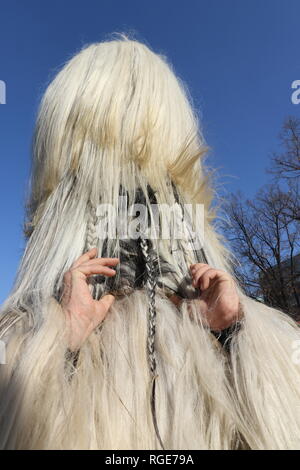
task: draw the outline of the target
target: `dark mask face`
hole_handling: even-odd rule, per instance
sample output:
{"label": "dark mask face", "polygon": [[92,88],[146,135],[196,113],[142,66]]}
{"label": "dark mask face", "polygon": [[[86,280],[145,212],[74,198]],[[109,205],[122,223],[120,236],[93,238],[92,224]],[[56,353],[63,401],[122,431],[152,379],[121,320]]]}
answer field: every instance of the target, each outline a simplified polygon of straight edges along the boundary
{"label": "dark mask face", "polygon": [[[199,289],[192,288],[192,280],[188,268],[184,264],[184,256],[182,250],[178,249],[172,258],[173,263],[167,261],[157,247],[158,245],[149,239],[145,239],[146,244],[142,243],[143,233],[143,229],[139,238],[112,240],[105,239],[102,248],[101,257],[108,257],[119,256],[120,262],[116,268],[116,275],[112,277],[106,277],[98,275],[92,276],[88,281],[94,285],[93,297],[98,299],[106,293],[111,293],[117,297],[131,294],[134,290],[139,289],[144,287],[147,281],[148,272],[146,262],[151,266],[152,273],[155,278],[156,285],[164,291],[166,295],[170,296],[175,294],[180,297],[191,299],[199,296]],[[142,190],[137,190],[135,197],[134,204],[142,204],[146,206],[146,199]],[[195,250],[194,253],[198,262],[207,262],[203,249],[200,250]],[[147,190],[150,204],[157,204],[154,191],[148,186]],[[175,200],[179,201],[175,186],[172,184]],[[178,269],[175,268],[175,264],[181,266],[181,277],[178,276]],[[120,193],[123,197],[127,195],[122,188],[120,188]],[[150,226],[150,216],[148,213],[146,225]]]}
{"label": "dark mask face", "polygon": [[[100,275],[93,275],[88,278],[88,283],[94,286],[92,292],[93,298],[99,300],[105,293],[111,293],[117,297],[131,294],[134,290],[143,288],[147,281],[150,268],[157,287],[163,290],[165,295],[170,296],[175,295],[182,298],[192,299],[199,297],[200,291],[192,286],[192,282],[187,261],[188,257],[180,240],[172,239],[167,248],[162,249],[161,240],[150,239],[143,235],[146,227],[150,227],[153,218],[147,209],[142,227],[136,226],[137,236],[133,238],[104,238],[98,257],[119,257],[120,263],[115,267],[116,275],[112,277],[108,277]],[[148,205],[144,193],[141,188],[136,191],[133,203],[142,205],[148,208],[150,203],[152,208],[158,204],[153,189],[149,186],[147,187]],[[129,205],[129,195],[121,186],[119,194],[123,198],[116,223],[120,225],[123,216],[128,217],[126,209]],[[208,263],[203,248],[197,249],[192,245],[193,262]],[[177,190],[174,184],[170,184],[170,189],[173,193],[174,199],[178,205],[180,217],[184,216]],[[54,296],[60,302],[62,289],[57,283],[54,292]],[[159,230],[162,222],[159,217]]]}
{"label": "dark mask face", "polygon": [[[97,290],[97,298],[105,293],[112,293],[117,297],[130,294],[133,290],[138,289],[143,287],[145,282],[145,264],[138,240],[128,239],[130,240],[119,240],[119,255],[120,263],[114,268],[116,271],[116,275],[112,277],[95,276],[94,279],[96,284],[100,284]],[[110,253],[107,249],[107,241],[105,241],[102,252],[102,257],[110,257]]]}

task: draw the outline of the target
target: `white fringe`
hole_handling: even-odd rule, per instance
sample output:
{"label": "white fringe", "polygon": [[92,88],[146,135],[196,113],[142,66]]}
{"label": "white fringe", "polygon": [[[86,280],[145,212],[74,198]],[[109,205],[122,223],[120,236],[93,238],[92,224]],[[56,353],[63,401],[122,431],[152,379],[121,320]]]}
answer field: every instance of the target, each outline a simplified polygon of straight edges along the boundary
{"label": "white fringe", "polygon": [[[129,297],[116,301],[101,328],[94,332],[81,349],[76,369],[65,359],[66,345],[64,341],[64,317],[59,305],[53,297],[47,305],[48,315],[38,331],[28,333],[18,325],[8,343],[8,364],[1,367],[1,414],[0,449],[160,449],[152,423],[150,404],[150,379],[146,348],[147,322],[147,295],[142,291],[137,291]],[[158,360],[157,399],[157,416],[160,433],[166,449],[300,449],[300,367],[292,361],[293,341],[300,339],[299,329],[287,316],[245,296],[240,297],[246,314],[241,330],[233,336],[229,355],[220,345],[211,333],[192,315],[188,314],[186,303],[178,310],[168,299],[157,294],[157,326],[156,347]]]}

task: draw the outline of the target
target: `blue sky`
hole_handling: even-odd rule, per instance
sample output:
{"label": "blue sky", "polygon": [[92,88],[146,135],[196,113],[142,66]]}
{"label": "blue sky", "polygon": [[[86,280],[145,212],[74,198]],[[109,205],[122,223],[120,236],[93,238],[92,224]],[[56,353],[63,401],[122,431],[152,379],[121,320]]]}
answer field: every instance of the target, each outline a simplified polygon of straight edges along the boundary
{"label": "blue sky", "polygon": [[205,137],[212,150],[208,163],[219,168],[220,180],[227,192],[234,192],[239,189],[252,198],[257,189],[269,179],[265,171],[270,153],[276,149],[278,133],[285,117],[289,115],[300,116],[300,106],[291,103],[291,83],[300,78],[300,4],[299,0],[187,0],[183,2],[174,0],[110,0],[105,2],[101,0],[50,0],[0,0],[0,79],[6,83],[6,104],[0,104],[0,211],[1,217],[0,248],[0,304],[6,298],[12,285],[24,246],[22,231],[25,192],[30,168],[30,145],[37,105],[46,85],[65,60],[87,43],[105,40],[115,31],[133,32],[136,39],[147,42],[156,52],[167,54],[177,73],[188,85],[203,122]]}

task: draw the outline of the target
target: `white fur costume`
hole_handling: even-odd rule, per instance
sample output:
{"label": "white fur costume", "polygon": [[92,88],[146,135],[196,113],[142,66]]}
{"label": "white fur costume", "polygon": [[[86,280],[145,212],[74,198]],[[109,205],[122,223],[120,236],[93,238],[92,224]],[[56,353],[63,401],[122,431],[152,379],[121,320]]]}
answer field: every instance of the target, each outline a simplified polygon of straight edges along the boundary
{"label": "white fur costume", "polygon": [[[2,307],[0,322],[1,339],[7,343],[6,365],[0,365],[0,446],[4,449],[159,449],[160,445],[154,430],[150,407],[151,381],[147,350],[149,298],[144,287],[116,300],[100,328],[94,331],[81,348],[75,366],[66,353],[64,313],[54,295],[56,286],[61,286],[63,274],[89,245],[103,249],[103,241],[98,238],[90,218],[90,202],[95,207],[102,202],[116,204],[121,185],[133,196],[138,188],[154,187],[159,203],[174,203],[168,182],[172,181],[177,187],[183,202],[205,204],[204,249],[209,265],[231,272],[233,258],[213,228],[214,213],[210,205],[212,192],[202,163],[205,147],[185,86],[174,73],[164,57],[154,53],[144,45],[124,37],[119,41],[94,44],[82,50],[69,61],[50,84],[41,102],[34,142],[34,155],[28,216],[28,241],[13,290]],[[179,309],[169,300],[162,286],[156,288],[156,325],[155,346],[157,362],[156,411],[158,427],[165,449],[300,449],[300,365],[295,349],[300,339],[300,329],[287,315],[248,297],[237,287],[244,314],[240,329],[233,332],[228,352],[203,323],[195,300],[185,299]],[[166,258],[174,268],[176,285],[187,274],[189,263],[197,261],[194,252],[184,256],[185,264],[180,264],[167,242],[159,247],[159,255]]]}

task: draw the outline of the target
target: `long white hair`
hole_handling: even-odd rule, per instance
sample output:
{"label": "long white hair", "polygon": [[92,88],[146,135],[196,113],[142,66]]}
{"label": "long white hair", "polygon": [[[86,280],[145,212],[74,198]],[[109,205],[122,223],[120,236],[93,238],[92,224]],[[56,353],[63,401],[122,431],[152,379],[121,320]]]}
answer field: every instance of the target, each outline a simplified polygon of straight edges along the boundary
{"label": "long white hair", "polygon": [[[25,234],[28,239],[12,291],[1,308],[0,335],[6,346],[6,364],[0,366],[0,447],[6,449],[156,449],[163,445],[167,449],[300,449],[300,361],[295,360],[295,345],[299,344],[300,334],[297,325],[284,313],[247,297],[235,279],[244,315],[239,328],[233,328],[228,347],[222,346],[204,322],[193,298],[185,298],[178,309],[168,298],[168,288],[182,291],[182,280],[188,280],[188,264],[201,260],[233,274],[234,257],[214,228],[215,211],[212,205],[214,192],[211,175],[204,163],[207,148],[187,85],[175,73],[171,64],[164,55],[153,52],[148,46],[123,34],[117,39],[89,45],[73,56],[62,68],[47,88],[39,109],[33,143],[33,155]],[[100,328],[96,329],[81,348],[75,360],[66,353],[64,316],[59,302],[63,275],[84,251],[96,245],[101,255],[120,256],[121,240],[112,242],[99,236],[96,208],[100,204],[110,204],[119,211],[120,187],[133,203],[141,192],[146,203],[150,207],[149,187],[159,204],[202,204],[204,211],[202,250],[188,250],[181,239],[173,250],[173,240],[154,243],[159,265],[157,278],[163,280],[155,289],[156,335],[152,337],[157,362],[156,423],[151,408],[151,372],[147,348],[149,301],[146,284],[117,299]],[[141,241],[140,251],[148,258]]]}

